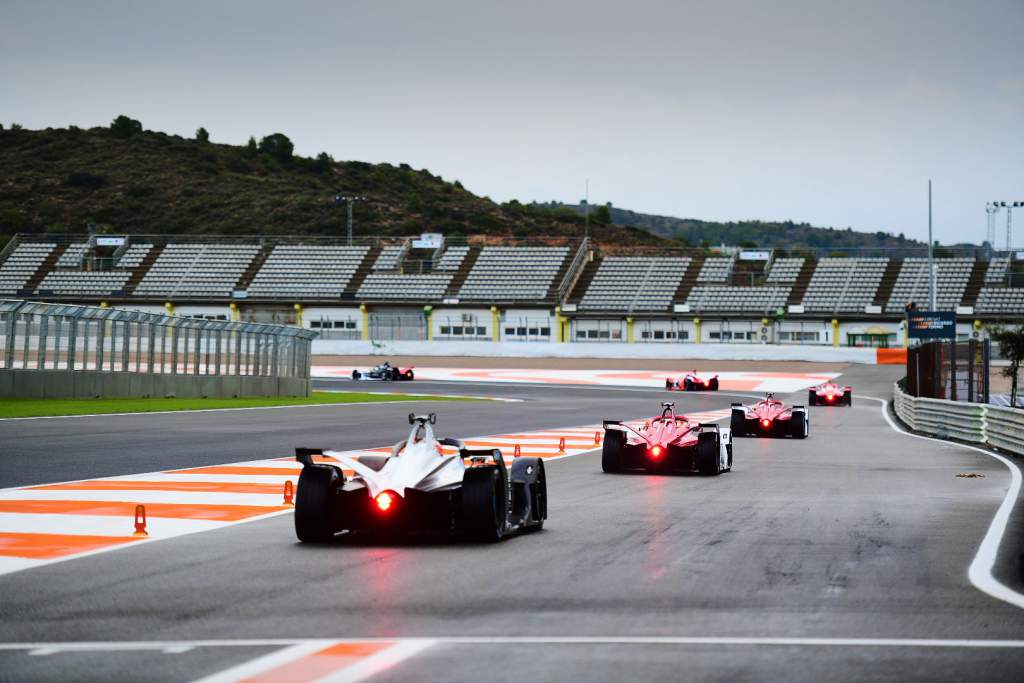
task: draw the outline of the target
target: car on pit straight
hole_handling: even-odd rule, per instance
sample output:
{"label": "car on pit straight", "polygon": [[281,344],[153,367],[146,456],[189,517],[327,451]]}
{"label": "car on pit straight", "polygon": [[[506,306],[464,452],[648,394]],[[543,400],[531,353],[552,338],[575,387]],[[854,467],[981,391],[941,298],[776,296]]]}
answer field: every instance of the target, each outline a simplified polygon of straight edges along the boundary
{"label": "car on pit straight", "polygon": [[675,414],[673,403],[662,403],[662,415],[647,420],[638,428],[617,420],[605,420],[602,453],[602,470],[607,473],[618,473],[632,471],[663,472],[698,472],[705,475],[717,475],[732,468],[733,450],[730,430],[713,423],[697,424],[691,422],[684,416]]}
{"label": "car on pit straight", "polygon": [[389,362],[385,362],[372,368],[364,370],[357,369],[353,369],[352,374],[352,380],[358,380],[395,381],[413,381],[414,375],[414,366],[403,367],[392,366]]}
{"label": "car on pit straight", "polygon": [[751,436],[756,437],[781,437],[806,438],[809,434],[810,422],[806,407],[797,405],[787,407],[770,393],[765,398],[752,405],[744,405],[740,403],[732,403],[730,427],[733,437]]}
{"label": "car on pit straight", "polygon": [[852,406],[852,387],[839,385],[833,382],[826,382],[808,390],[808,405],[839,405]]}
{"label": "car on pit straight", "polygon": [[717,391],[719,388],[719,377],[717,374],[702,377],[695,371],[685,373],[682,377],[676,378],[666,378],[665,385],[667,390],[674,391]]}
{"label": "car on pit straight", "polygon": [[[296,493],[294,520],[297,537],[304,542],[325,542],[340,532],[377,532],[382,534],[429,532],[481,542],[494,542],[513,532],[541,529],[547,517],[547,495],[545,469],[541,458],[519,457],[508,468],[499,449],[470,449],[454,438],[436,439],[434,434],[435,414],[424,416],[409,415],[411,430],[407,438],[392,447],[390,455],[355,455],[312,448],[296,448],[296,459],[303,464]],[[456,447],[457,453],[445,454],[442,446]],[[317,460],[315,456],[332,456],[337,462]]]}

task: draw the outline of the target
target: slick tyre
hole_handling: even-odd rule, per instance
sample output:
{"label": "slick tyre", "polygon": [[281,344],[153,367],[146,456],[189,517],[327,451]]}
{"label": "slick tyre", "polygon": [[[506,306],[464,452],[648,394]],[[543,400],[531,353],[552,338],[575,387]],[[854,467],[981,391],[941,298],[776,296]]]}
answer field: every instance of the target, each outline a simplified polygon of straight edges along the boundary
{"label": "slick tyre", "polygon": [[717,377],[713,378],[710,382],[709,389],[712,391],[718,391],[719,389],[719,381]]}
{"label": "slick tyre", "polygon": [[302,471],[299,478],[295,504],[294,521],[296,535],[302,543],[320,543],[328,541],[333,537],[335,530],[333,526],[331,502],[333,492],[340,483],[338,472],[332,466],[305,466]]}
{"label": "slick tyre", "polygon": [[844,402],[846,406],[852,406],[852,392],[845,392],[844,397]]}
{"label": "slick tyre", "polygon": [[411,370],[409,370],[404,373],[404,376],[405,380],[410,381],[414,380],[414,372]]}
{"label": "slick tyre", "polygon": [[469,468],[465,471],[461,493],[462,498],[461,521],[462,534],[468,540],[479,542],[496,542],[501,540],[504,534],[506,519],[505,483],[498,469],[490,466]]}
{"label": "slick tyre", "polygon": [[623,471],[623,454],[625,447],[625,434],[619,430],[606,430],[602,447],[602,470],[606,473],[619,473]]}
{"label": "slick tyre", "polygon": [[808,392],[808,405],[812,406],[816,405],[816,401],[817,397],[815,391],[811,388]]}
{"label": "slick tyre", "polygon": [[361,372],[358,370],[353,370],[352,373],[352,379],[355,380],[359,380],[361,377]]}
{"label": "slick tyre", "polygon": [[700,474],[707,476],[715,476],[721,473],[720,460],[720,452],[719,439],[715,433],[710,432],[708,433],[702,433],[698,436],[697,453],[697,463]]}
{"label": "slick tyre", "polygon": [[742,411],[733,410],[731,414],[730,424],[730,428],[733,436],[745,436],[745,418]]}
{"label": "slick tyre", "polygon": [[794,411],[792,419],[790,421],[790,435],[794,438],[806,438],[809,434],[809,418],[806,412],[802,410],[800,411]]}

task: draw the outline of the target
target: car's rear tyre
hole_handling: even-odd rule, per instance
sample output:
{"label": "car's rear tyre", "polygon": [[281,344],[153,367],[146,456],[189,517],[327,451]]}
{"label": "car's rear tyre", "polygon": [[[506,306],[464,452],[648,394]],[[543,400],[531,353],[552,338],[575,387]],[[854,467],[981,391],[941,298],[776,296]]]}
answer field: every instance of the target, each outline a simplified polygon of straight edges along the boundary
{"label": "car's rear tyre", "polygon": [[844,401],[847,406],[852,406],[852,392],[844,392]]}
{"label": "car's rear tyre", "polygon": [[790,435],[794,438],[806,438],[809,434],[809,418],[805,410],[795,410],[792,414],[792,418],[789,425],[790,429]]}
{"label": "car's rear tyre", "polygon": [[393,380],[391,381],[396,381],[400,380],[401,376],[401,371],[397,368],[390,368],[390,377],[387,378]]}
{"label": "car's rear tyre", "polygon": [[704,432],[698,435],[697,454],[697,463],[700,474],[707,476],[715,476],[721,473],[720,454],[720,445],[718,435],[714,432]]}
{"label": "car's rear tyre", "polygon": [[304,467],[299,478],[295,502],[294,523],[297,537],[300,541],[308,543],[318,543],[330,540],[335,532],[331,502],[334,491],[341,482],[341,477],[334,467],[318,465]]}
{"label": "car's rear tyre", "polygon": [[713,378],[710,382],[710,390],[714,391],[718,391],[719,389],[719,381],[717,377]]}
{"label": "car's rear tyre", "polygon": [[353,370],[352,373],[352,379],[355,380],[359,380],[361,377],[361,372],[358,370]]}
{"label": "car's rear tyre", "polygon": [[693,388],[692,382],[688,379],[687,378],[684,382],[684,390],[687,391],[691,391]]}
{"label": "car's rear tyre", "polygon": [[462,501],[461,524],[463,536],[469,540],[484,542],[499,542],[504,535],[506,515],[505,483],[499,470],[494,466],[468,468],[465,472],[461,492]]}
{"label": "car's rear tyre", "polygon": [[733,409],[731,414],[730,427],[733,436],[745,436],[745,416],[742,410]]}
{"label": "car's rear tyre", "polygon": [[674,389],[674,384],[672,379],[666,379],[665,384],[665,388],[670,391]]}
{"label": "car's rear tyre", "polygon": [[411,370],[407,370],[404,374],[406,380],[411,382],[414,378],[414,372]]}
{"label": "car's rear tyre", "polygon": [[812,406],[816,405],[816,397],[817,399],[816,392],[811,388],[808,392],[808,405]]}
{"label": "car's rear tyre", "polygon": [[605,431],[602,447],[602,470],[606,473],[618,473],[623,471],[622,459],[625,446],[625,434],[620,430],[615,429]]}

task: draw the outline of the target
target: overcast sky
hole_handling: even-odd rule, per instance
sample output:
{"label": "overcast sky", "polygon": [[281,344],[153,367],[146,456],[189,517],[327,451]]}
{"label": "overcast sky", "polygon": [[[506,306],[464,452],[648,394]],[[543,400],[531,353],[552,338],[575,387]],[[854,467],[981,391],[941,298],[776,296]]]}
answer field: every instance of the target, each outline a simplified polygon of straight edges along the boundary
{"label": "overcast sky", "polygon": [[[935,236],[943,241],[984,239],[986,200],[1024,200],[1024,1],[695,2],[419,1],[317,2],[148,2],[0,0],[0,120],[30,127],[104,125],[121,112],[141,120],[146,128],[188,135],[204,125],[215,141],[240,144],[250,136],[282,131],[295,142],[297,153],[423,167],[496,200],[578,201],[589,176],[592,200],[644,212],[714,220],[778,219],[927,236],[926,179],[935,182]],[[1019,213],[1017,245],[1024,245],[1023,209]],[[1006,215],[1002,215],[997,243],[1002,246]]]}

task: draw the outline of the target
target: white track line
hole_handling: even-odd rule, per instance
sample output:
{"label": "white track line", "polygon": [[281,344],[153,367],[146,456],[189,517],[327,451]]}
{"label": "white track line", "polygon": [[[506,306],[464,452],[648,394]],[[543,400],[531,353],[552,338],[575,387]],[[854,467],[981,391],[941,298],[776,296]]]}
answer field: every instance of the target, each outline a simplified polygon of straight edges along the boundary
{"label": "white track line", "polygon": [[318,679],[316,683],[355,683],[366,679],[386,670],[432,646],[435,641],[423,639],[412,639],[398,641],[392,646],[375,654],[365,657],[356,662],[338,671]]}
{"label": "white track line", "polygon": [[883,418],[893,430],[905,436],[931,441],[978,452],[993,458],[1005,465],[1010,472],[1011,482],[1006,494],[995,514],[968,570],[968,578],[974,587],[990,596],[1024,610],[1024,595],[1010,588],[996,579],[992,573],[996,562],[999,549],[1013,509],[1020,494],[1022,482],[1022,473],[1016,464],[1004,456],[982,448],[908,432],[898,425],[890,416],[888,412],[889,400],[868,396],[859,397],[880,402]]}
{"label": "white track line", "polygon": [[300,642],[243,663],[195,681],[195,683],[230,683],[252,677],[274,668],[293,662],[332,645],[337,641],[324,639]]}

